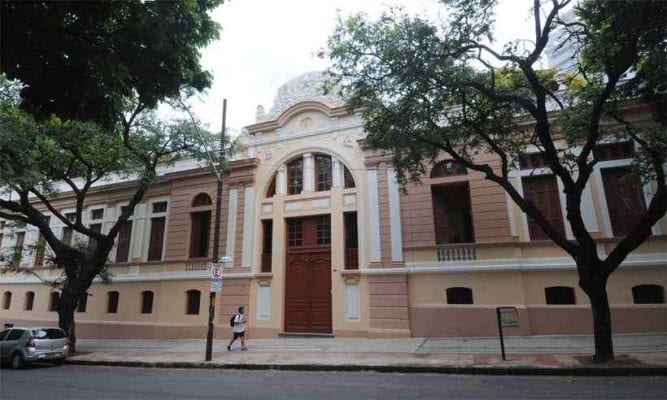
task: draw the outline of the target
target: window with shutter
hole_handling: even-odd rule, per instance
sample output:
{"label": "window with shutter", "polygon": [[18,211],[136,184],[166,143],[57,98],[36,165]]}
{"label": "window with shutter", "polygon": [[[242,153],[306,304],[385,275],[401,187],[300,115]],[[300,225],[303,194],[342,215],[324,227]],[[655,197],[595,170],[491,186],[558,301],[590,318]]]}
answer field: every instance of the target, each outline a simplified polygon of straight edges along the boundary
{"label": "window with shutter", "polygon": [[132,226],[132,220],[123,222],[119,230],[117,242],[116,262],[127,262],[129,258],[129,254],[131,238]]}
{"label": "window with shutter", "polygon": [[434,217],[434,224],[436,240],[436,244],[461,243],[472,243],[475,241],[472,217],[470,196],[468,183],[443,186],[432,186],[432,197]]}
{"label": "window with shutter", "polygon": [[165,223],[166,219],[165,217],[157,217],[151,219],[151,227],[147,260],[150,261],[158,261],[162,259],[162,255],[164,236]]}
{"label": "window with shutter", "polygon": [[211,211],[195,212],[191,214],[191,231],[190,254],[190,258],[197,258],[208,257],[209,248],[209,244],[211,215]]}
{"label": "window with shutter", "polygon": [[642,185],[638,176],[632,174],[629,168],[622,167],[618,168],[612,168],[602,169],[601,173],[609,215],[614,236],[623,236],[627,234],[636,226],[637,222],[644,216],[646,209]]}
{"label": "window with shutter", "polygon": [[[542,175],[538,176],[524,177],[522,180],[524,195],[527,200],[531,201],[553,227],[564,235],[564,228],[557,185],[555,176],[549,175]],[[539,239],[548,239],[548,237],[537,223],[529,216],[527,216],[530,239],[534,240]]]}

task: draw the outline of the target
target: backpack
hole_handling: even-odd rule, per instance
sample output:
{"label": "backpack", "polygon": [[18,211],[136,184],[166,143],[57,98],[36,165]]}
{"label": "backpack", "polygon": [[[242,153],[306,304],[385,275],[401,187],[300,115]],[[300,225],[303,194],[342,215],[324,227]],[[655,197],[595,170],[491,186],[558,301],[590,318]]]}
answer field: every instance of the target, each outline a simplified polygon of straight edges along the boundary
{"label": "backpack", "polygon": [[230,320],[230,327],[234,327],[235,325],[235,319],[237,314],[233,314]]}

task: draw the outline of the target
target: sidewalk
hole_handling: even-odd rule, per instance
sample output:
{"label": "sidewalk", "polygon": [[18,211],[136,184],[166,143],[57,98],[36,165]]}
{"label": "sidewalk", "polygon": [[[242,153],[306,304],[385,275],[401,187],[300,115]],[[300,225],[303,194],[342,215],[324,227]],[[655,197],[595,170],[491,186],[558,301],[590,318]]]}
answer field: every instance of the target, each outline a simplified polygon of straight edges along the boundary
{"label": "sidewalk", "polygon": [[67,362],[75,364],[189,368],[289,369],[294,370],[365,370],[383,372],[417,372],[495,374],[572,375],[667,375],[667,334],[626,334],[614,336],[616,360],[609,364],[591,364],[590,357],[593,352],[593,340],[591,336],[576,335],[509,337],[505,339],[507,361],[501,361],[499,339],[495,337],[469,338],[352,339],[348,338],[285,338],[248,340],[249,351],[241,352],[238,340],[231,352],[226,351],[227,341],[217,340],[213,343],[212,361],[204,362],[205,340],[181,339],[94,339],[81,339],[77,341],[78,354],[69,358]]}

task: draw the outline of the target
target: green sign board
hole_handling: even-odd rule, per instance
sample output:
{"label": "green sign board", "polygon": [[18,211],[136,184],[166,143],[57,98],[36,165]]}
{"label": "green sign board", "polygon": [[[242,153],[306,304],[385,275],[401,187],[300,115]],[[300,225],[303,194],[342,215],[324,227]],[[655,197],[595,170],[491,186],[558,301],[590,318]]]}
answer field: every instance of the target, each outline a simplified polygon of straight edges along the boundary
{"label": "green sign board", "polygon": [[500,320],[500,325],[503,327],[519,327],[518,313],[516,307],[500,307],[498,308]]}

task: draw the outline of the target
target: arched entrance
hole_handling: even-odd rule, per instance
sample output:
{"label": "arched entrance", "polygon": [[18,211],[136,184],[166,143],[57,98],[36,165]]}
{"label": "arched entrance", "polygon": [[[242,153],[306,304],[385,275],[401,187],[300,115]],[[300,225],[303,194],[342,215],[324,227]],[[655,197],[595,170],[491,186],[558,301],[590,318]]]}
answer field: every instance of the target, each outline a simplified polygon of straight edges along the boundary
{"label": "arched entrance", "polygon": [[320,333],[332,333],[331,268],[331,242],[330,215],[320,215],[297,218],[290,218],[286,220],[286,245],[285,304],[285,332]]}

